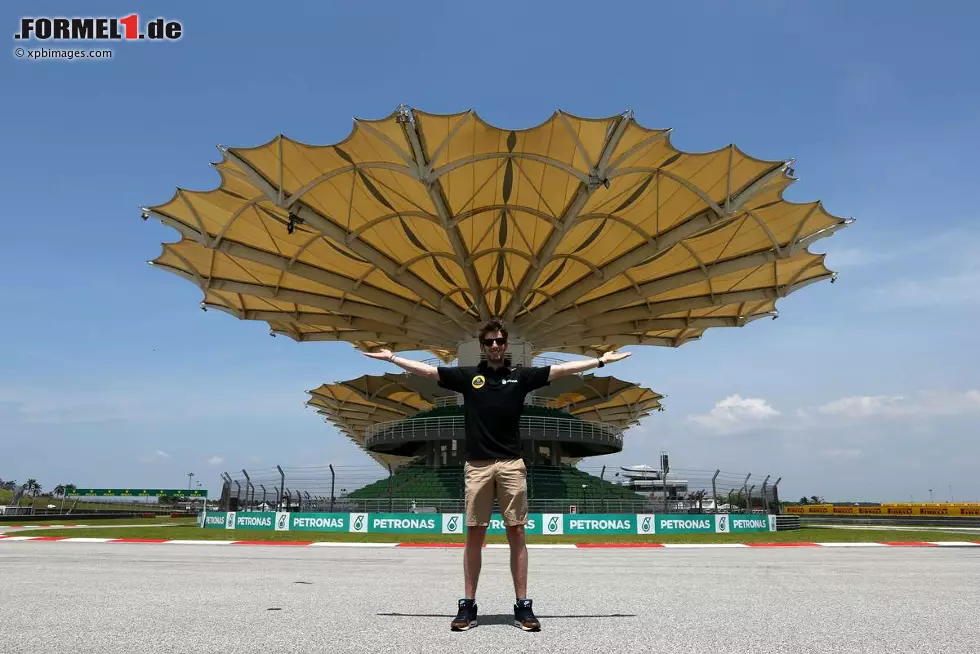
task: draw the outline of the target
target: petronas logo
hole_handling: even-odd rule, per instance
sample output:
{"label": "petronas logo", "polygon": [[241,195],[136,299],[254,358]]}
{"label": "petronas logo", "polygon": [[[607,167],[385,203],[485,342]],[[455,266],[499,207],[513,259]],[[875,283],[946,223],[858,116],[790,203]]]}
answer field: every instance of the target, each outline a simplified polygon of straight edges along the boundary
{"label": "petronas logo", "polygon": [[556,532],[558,529],[560,516],[555,515],[557,516],[553,516],[549,522],[548,528],[549,532]]}
{"label": "petronas logo", "polygon": [[642,523],[642,531],[644,532],[648,532],[650,531],[651,523],[651,518],[649,517],[645,517]]}
{"label": "petronas logo", "polygon": [[289,514],[283,514],[279,516],[278,522],[276,528],[278,530],[286,530],[288,525]]}
{"label": "petronas logo", "polygon": [[454,516],[449,520],[448,527],[448,531],[455,532],[458,527],[459,518]]}
{"label": "petronas logo", "polygon": [[355,531],[359,531],[363,528],[364,522],[364,516],[362,515],[363,516],[358,516],[355,521],[354,526]]}

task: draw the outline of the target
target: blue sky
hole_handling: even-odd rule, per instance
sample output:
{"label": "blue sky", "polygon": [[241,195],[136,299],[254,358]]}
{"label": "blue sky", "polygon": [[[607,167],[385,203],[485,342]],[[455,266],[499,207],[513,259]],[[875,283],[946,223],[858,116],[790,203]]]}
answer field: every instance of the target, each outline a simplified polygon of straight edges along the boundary
{"label": "blue sky", "polygon": [[[782,475],[782,495],[879,500],[935,499],[980,500],[980,350],[975,343],[980,309],[980,224],[973,200],[980,143],[980,47],[973,31],[980,13],[973,3],[800,2],[743,3],[448,3],[202,3],[140,7],[133,3],[3,3],[0,14],[10,51],[0,62],[7,100],[2,104],[4,200],[0,264],[0,476],[55,485],[181,487],[192,470],[209,489],[219,488],[219,471],[333,463],[369,474],[373,463],[303,405],[307,388],[392,368],[357,355],[350,345],[272,339],[264,325],[199,310],[200,292],[189,283],[145,265],[176,232],[140,217],[138,207],[168,200],[176,186],[204,190],[217,185],[215,145],[252,146],[281,133],[306,142],[331,143],[347,136],[353,117],[381,118],[402,102],[434,113],[474,108],[495,125],[518,128],[538,124],[558,108],[580,115],[607,116],[630,108],[646,127],[674,127],[673,144],[688,150],[708,150],[732,142],[757,158],[795,158],[798,181],[786,196],[795,201],[823,200],[829,212],[858,219],[853,226],[818,244],[840,279],[809,287],[779,303],[780,319],[717,331],[679,349],[643,348],[608,372],[664,392],[666,408],[629,433],[624,453],[595,464],[650,464],[667,447],[674,467]],[[109,61],[29,61],[13,55],[20,16],[124,16],[133,12],[182,21],[184,36],[173,43],[113,43]]]}

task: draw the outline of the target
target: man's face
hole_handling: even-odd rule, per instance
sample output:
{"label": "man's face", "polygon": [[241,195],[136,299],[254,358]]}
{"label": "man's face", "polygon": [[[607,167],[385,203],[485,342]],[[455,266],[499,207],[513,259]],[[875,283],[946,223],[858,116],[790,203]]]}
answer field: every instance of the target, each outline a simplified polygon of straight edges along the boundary
{"label": "man's face", "polygon": [[495,364],[502,364],[504,359],[507,348],[507,343],[502,333],[498,332],[488,332],[482,337],[481,346],[486,356],[488,363]]}

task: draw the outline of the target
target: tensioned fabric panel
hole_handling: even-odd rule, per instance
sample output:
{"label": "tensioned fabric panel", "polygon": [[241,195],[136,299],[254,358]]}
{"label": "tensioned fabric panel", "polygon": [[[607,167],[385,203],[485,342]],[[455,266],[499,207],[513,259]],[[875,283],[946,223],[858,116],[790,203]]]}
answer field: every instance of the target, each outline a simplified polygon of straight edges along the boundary
{"label": "tensioned fabric panel", "polygon": [[701,337],[709,328],[741,326],[774,314],[777,300],[807,285],[834,276],[809,246],[851,222],[828,213],[819,202],[790,202],[783,195],[794,180],[790,161],[756,159],[731,144],[709,152],[684,152],[672,145],[671,130],[645,128],[629,113],[603,118],[586,118],[560,111],[527,130],[492,126],[473,110],[445,116],[402,107],[380,120],[356,120],[348,137],[332,145],[309,145],[281,135],[257,147],[222,147],[217,188],[201,191],[178,190],[170,200],[143,210],[180,232],[180,240],[166,244],[152,264],[187,279],[202,289],[204,306],[268,324],[272,331],[300,341],[346,341],[362,349],[429,350],[444,361],[491,316],[504,316],[513,334],[529,340],[537,350],[592,354],[634,344],[675,347]]}

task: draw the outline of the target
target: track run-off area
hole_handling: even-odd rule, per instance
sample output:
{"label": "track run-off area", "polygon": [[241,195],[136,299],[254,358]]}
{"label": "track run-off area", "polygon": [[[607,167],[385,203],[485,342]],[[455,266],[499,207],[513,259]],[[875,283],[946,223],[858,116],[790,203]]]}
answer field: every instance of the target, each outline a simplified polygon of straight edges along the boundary
{"label": "track run-off area", "polygon": [[461,550],[451,547],[373,547],[351,542],[339,547],[217,547],[213,544],[127,543],[13,540],[0,541],[0,602],[6,608],[0,623],[0,651],[11,654],[59,651],[86,652],[481,652],[485,651],[556,652],[632,651],[725,652],[980,652],[980,632],[974,610],[980,603],[980,547],[859,547],[531,548],[529,593],[543,626],[541,633],[525,633],[512,626],[513,593],[506,548],[488,546],[483,555],[483,572],[477,596],[481,625],[465,634],[448,631],[462,584]]}

